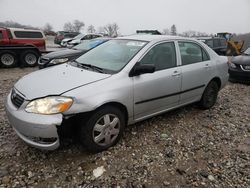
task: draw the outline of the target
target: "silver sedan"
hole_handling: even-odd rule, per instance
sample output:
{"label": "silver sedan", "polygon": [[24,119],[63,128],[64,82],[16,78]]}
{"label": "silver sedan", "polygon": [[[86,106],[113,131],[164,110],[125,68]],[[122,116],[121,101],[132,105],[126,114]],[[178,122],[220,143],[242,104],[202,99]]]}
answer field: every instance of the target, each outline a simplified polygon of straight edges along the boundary
{"label": "silver sedan", "polygon": [[9,121],[18,136],[27,143],[37,148],[51,150],[58,148],[65,132],[71,134],[70,130],[74,130],[84,146],[91,151],[98,152],[106,149],[116,144],[121,137],[125,126],[191,103],[198,102],[203,109],[211,108],[215,104],[219,90],[224,87],[228,79],[228,68],[226,60],[219,56],[205,44],[194,39],[154,35],[134,35],[136,36],[122,37],[109,41],[88,52],[72,62],[44,70],[37,71],[23,77],[15,84],[6,101],[6,110]]}

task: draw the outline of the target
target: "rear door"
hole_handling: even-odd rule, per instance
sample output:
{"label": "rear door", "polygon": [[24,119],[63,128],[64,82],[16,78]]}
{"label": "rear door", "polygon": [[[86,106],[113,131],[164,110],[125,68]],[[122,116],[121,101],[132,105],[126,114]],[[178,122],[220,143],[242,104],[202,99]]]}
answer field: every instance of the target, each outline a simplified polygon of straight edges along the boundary
{"label": "rear door", "polygon": [[156,45],[149,50],[144,57],[140,60],[139,64],[154,64],[156,68],[156,72],[149,74],[144,74],[137,76],[133,77],[134,89],[134,115],[135,121],[145,117],[150,116],[154,114],[165,110],[174,106],[178,105],[180,96],[179,93],[181,89],[181,72],[180,67],[177,67],[177,61],[176,50],[174,42],[165,42]]}
{"label": "rear door", "polygon": [[211,79],[212,73],[213,62],[211,61],[209,56],[205,49],[198,44],[194,42],[178,41],[179,46],[179,50],[181,58],[182,79],[182,83],[180,99],[180,104],[184,104],[192,102],[199,100],[203,93],[204,89],[207,84]]}

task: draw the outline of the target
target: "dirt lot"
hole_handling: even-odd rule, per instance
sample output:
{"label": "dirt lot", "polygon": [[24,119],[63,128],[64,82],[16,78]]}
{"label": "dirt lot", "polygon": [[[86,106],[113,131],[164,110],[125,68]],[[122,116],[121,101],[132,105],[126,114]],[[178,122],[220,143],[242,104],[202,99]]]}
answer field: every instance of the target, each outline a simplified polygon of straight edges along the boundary
{"label": "dirt lot", "polygon": [[[4,99],[15,82],[24,75],[35,70],[30,68],[22,69],[0,69],[0,187],[81,187],[85,188],[96,187],[125,187],[129,188],[138,187],[173,187],[177,188],[194,187],[250,187],[250,86],[229,83],[220,93],[217,104],[210,110],[203,111],[192,105],[173,111],[126,128],[124,138],[114,147],[104,152],[97,154],[91,154],[87,152],[77,143],[65,143],[64,147],[56,151],[50,152],[43,152],[28,146],[18,138],[9,125],[4,110]],[[106,171],[98,178],[93,177],[93,170],[102,166]]]}

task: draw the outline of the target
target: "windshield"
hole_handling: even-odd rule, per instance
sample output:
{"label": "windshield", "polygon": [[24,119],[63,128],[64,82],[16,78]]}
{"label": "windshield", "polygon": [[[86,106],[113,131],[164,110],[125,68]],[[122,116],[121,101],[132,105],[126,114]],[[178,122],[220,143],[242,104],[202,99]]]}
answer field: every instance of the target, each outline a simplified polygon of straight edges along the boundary
{"label": "windshield", "polygon": [[77,45],[74,47],[72,48],[75,49],[80,50],[87,51],[107,41],[109,39],[95,39],[91,40],[85,40],[81,43],[78,45]]}
{"label": "windshield", "polygon": [[140,49],[142,49],[147,42],[143,41],[127,40],[111,40],[93,49],[76,59],[77,62],[81,64],[87,64],[95,66],[104,69],[114,72],[117,72],[121,70],[131,59],[133,57],[138,53]]}
{"label": "windshield", "polygon": [[80,38],[84,37],[84,34],[79,34],[73,38],[73,40],[78,39],[82,39]]}
{"label": "windshield", "polygon": [[250,47],[244,51],[244,54],[250,55]]}

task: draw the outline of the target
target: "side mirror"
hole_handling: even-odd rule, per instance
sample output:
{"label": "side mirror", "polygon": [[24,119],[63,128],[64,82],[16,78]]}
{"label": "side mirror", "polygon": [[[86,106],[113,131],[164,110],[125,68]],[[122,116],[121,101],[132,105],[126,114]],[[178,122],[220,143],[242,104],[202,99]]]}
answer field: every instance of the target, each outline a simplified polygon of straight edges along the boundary
{"label": "side mirror", "polygon": [[151,73],[155,72],[155,65],[151,64],[143,64],[143,65],[139,63],[137,64],[136,64],[129,74],[130,77],[136,76],[147,73]]}

